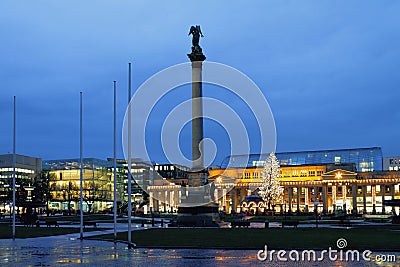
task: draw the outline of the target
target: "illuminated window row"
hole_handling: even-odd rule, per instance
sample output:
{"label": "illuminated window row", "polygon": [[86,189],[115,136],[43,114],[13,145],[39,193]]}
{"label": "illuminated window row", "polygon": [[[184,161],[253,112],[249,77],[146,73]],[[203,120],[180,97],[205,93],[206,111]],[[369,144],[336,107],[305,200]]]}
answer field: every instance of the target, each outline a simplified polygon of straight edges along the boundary
{"label": "illuminated window row", "polygon": [[[34,172],[33,170],[18,168],[16,168],[16,172],[21,173],[33,174]],[[0,172],[13,172],[13,168],[0,168]]]}

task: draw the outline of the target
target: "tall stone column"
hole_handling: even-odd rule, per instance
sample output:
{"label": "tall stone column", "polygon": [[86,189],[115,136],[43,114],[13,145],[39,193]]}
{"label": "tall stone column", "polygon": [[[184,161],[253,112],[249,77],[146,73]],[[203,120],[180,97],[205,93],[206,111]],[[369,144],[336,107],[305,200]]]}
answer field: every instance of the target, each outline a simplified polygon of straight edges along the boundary
{"label": "tall stone column", "polygon": [[332,185],[332,204],[335,208],[337,200],[336,197],[337,199],[337,189],[336,191],[337,186],[336,185]]}
{"label": "tall stone column", "polygon": [[[187,55],[191,61],[192,65],[192,153],[193,169],[199,171],[203,170],[204,166],[204,153],[202,141],[203,139],[203,121],[202,90],[202,62],[207,58],[201,53],[192,53]],[[189,179],[189,186],[201,186],[203,181],[198,180],[191,178],[193,179]]]}
{"label": "tall stone column", "polygon": [[371,185],[371,194],[373,209],[372,213],[375,214],[376,212],[376,185]]}
{"label": "tall stone column", "polygon": [[167,206],[168,196],[168,191],[165,191],[164,194],[164,212],[168,211],[167,210]]}
{"label": "tall stone column", "polygon": [[174,190],[171,190],[170,193],[170,207],[171,213],[174,209],[175,203],[175,197]]}
{"label": "tall stone column", "polygon": [[356,183],[353,183],[352,188],[352,193],[353,199],[352,203],[353,207],[352,206],[353,210],[353,214],[355,214],[356,215],[358,211],[357,208],[357,190],[358,188]]}
{"label": "tall stone column", "polygon": [[[213,215],[218,214],[218,207],[214,202],[216,198],[212,197],[215,192],[215,184],[211,183],[205,186],[207,182],[208,172],[204,165],[203,147],[202,143],[203,139],[203,117],[202,94],[202,62],[206,59],[199,44],[200,37],[203,37],[200,27],[200,25],[194,25],[190,27],[189,35],[192,35],[192,42],[191,53],[187,55],[191,62],[192,78],[192,97],[191,101],[192,105],[192,168],[189,174],[188,181],[189,187],[185,201],[182,201],[181,205],[178,209],[177,225],[182,225],[209,226],[216,226]],[[224,202],[227,200],[224,193]],[[227,203],[223,203],[225,207]]]}
{"label": "tall stone column", "polygon": [[[395,198],[395,184],[391,184],[390,187],[391,195],[391,199],[394,200]],[[396,213],[395,212],[395,206],[392,206],[392,214]]]}
{"label": "tall stone column", "polygon": [[305,212],[307,212],[308,214],[309,210],[309,188],[307,187],[303,188],[305,189]]}
{"label": "tall stone column", "polygon": [[367,212],[366,200],[367,186],[365,185],[362,186],[363,203],[363,213],[366,214]]}
{"label": "tall stone column", "polygon": [[347,187],[348,186],[344,185],[342,187],[342,196],[343,202],[345,205],[347,198]]}
{"label": "tall stone column", "polygon": [[288,190],[288,212],[291,213],[292,211],[292,188],[290,185],[287,190]]}
{"label": "tall stone column", "polygon": [[296,211],[298,214],[300,211],[300,201],[301,187],[296,187]]}
{"label": "tall stone column", "polygon": [[149,207],[152,212],[154,210],[154,206],[153,202],[154,204],[153,192],[149,192]]}
{"label": "tall stone column", "polygon": [[318,208],[315,204],[316,204],[318,200],[317,197],[317,193],[318,193],[317,191],[318,187],[316,186],[315,185],[313,189],[314,193],[314,197],[313,195],[314,203],[314,212],[317,212]]}
{"label": "tall stone column", "polygon": [[343,205],[343,209],[345,213],[346,215],[347,213],[347,208],[348,210],[347,203],[347,187],[348,186],[344,185],[342,187],[342,193]]}
{"label": "tall stone column", "polygon": [[325,184],[323,184],[322,187],[323,204],[323,214],[326,214],[327,212],[327,185]]}
{"label": "tall stone column", "polygon": [[232,204],[231,209],[231,214],[237,213],[236,212],[236,197],[235,190],[236,190],[234,187],[231,191],[231,200]]}
{"label": "tall stone column", "polygon": [[382,204],[382,213],[385,213],[385,207],[384,203],[385,197],[385,185],[383,184],[382,183],[381,188]]}
{"label": "tall stone column", "polygon": [[218,190],[216,187],[214,190],[214,196],[215,202],[218,202],[219,199]]}
{"label": "tall stone column", "polygon": [[226,213],[227,210],[226,205],[226,195],[227,193],[225,187],[222,191],[222,195],[223,195],[222,199],[222,203],[223,209]]}

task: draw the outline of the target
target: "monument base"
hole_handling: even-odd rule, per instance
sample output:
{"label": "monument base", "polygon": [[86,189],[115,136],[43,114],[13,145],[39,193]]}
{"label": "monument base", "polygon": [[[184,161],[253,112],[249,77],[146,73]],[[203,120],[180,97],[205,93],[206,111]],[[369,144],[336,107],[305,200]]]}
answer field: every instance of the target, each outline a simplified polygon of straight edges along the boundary
{"label": "monument base", "polygon": [[219,221],[218,204],[211,203],[207,205],[202,206],[186,207],[178,207],[177,226],[196,227],[217,227],[219,226],[217,222]]}
{"label": "monument base", "polygon": [[200,227],[218,227],[219,216],[218,209],[219,205],[213,202],[213,198],[211,192],[210,185],[205,183],[207,183],[208,171],[203,169],[203,170],[193,171],[189,175],[189,192],[182,197],[181,202],[178,207],[177,226]]}

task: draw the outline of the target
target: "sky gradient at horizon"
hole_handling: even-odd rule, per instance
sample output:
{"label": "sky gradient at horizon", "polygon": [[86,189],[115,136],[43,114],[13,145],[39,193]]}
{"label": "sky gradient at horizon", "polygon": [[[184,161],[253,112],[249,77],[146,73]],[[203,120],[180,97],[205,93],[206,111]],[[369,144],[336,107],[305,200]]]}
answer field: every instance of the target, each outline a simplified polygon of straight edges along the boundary
{"label": "sky gradient at horizon", "polygon": [[[191,38],[187,36],[190,25],[200,24],[204,35],[200,42],[207,60],[227,64],[245,73],[257,84],[269,102],[275,119],[277,134],[277,151],[296,151],[381,146],[385,156],[400,155],[400,111],[399,107],[400,93],[400,16],[400,3],[396,1],[354,1],[348,2],[282,1],[228,2],[206,1],[183,4],[177,1],[161,2],[153,5],[136,1],[2,1],[0,11],[1,56],[0,75],[2,82],[0,92],[0,154],[12,152],[12,126],[13,96],[17,95],[17,153],[48,159],[79,158],[79,92],[83,90],[84,108],[84,157],[112,158],[113,146],[113,80],[118,81],[118,136],[121,136],[122,121],[127,102],[127,64],[132,61],[133,92],[143,82],[154,74],[169,66],[188,61],[186,54],[190,52]],[[224,143],[225,134],[206,127],[206,135],[213,137],[215,143]],[[223,145],[214,163],[219,164],[229,152]],[[118,157],[123,158],[121,141],[118,137]],[[213,92],[205,88],[205,94],[211,97]],[[163,162],[156,154],[154,161]]]}

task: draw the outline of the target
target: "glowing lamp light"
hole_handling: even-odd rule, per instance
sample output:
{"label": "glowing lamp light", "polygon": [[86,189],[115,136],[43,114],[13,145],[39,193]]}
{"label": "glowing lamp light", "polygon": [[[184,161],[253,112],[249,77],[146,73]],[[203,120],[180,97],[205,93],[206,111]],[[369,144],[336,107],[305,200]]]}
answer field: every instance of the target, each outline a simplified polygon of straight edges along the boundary
{"label": "glowing lamp light", "polygon": [[335,176],[336,179],[342,179],[342,173],[341,172],[337,172]]}

